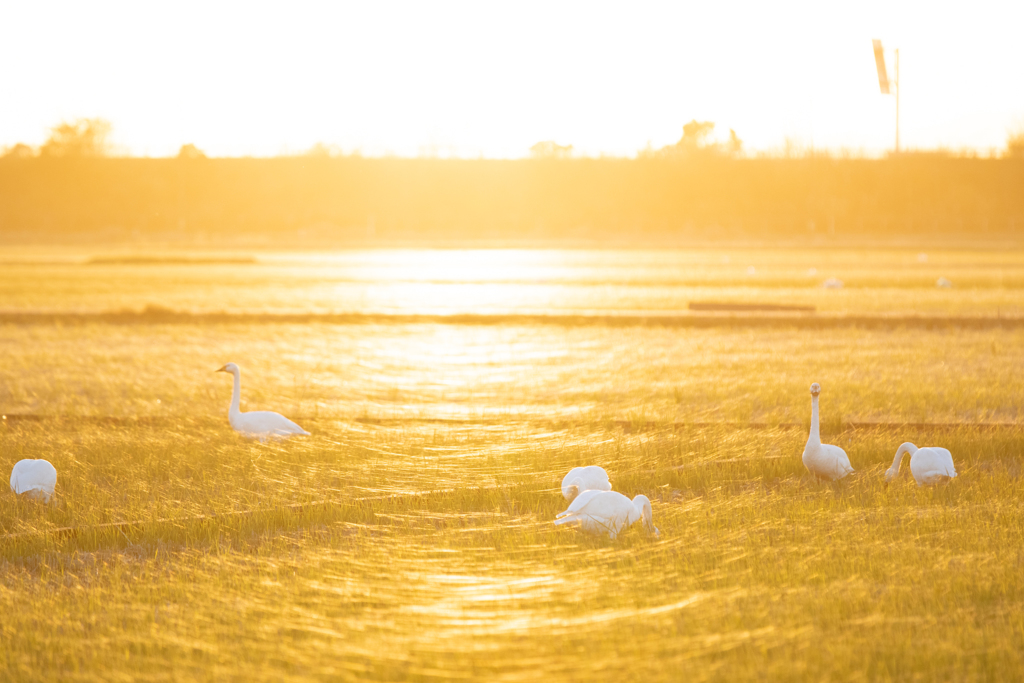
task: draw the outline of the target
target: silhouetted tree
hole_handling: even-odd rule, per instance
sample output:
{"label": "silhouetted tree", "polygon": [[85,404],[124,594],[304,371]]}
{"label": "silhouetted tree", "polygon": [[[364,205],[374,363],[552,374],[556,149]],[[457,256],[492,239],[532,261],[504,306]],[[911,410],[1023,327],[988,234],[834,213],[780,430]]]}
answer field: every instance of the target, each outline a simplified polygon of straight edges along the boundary
{"label": "silhouetted tree", "polygon": [[182,145],[177,156],[180,159],[204,159],[208,156],[194,145],[194,144],[191,143]]}
{"label": "silhouetted tree", "polygon": [[553,141],[542,141],[537,143],[530,148],[531,155],[535,158],[567,158],[571,157],[573,148],[572,145],[560,145]]}
{"label": "silhouetted tree", "polygon": [[303,154],[303,156],[324,158],[336,156],[340,155],[340,151],[336,146],[326,144],[322,142],[317,142]]}
{"label": "silhouetted tree", "polygon": [[[682,156],[690,156],[697,153],[720,153],[722,148],[709,139],[715,128],[715,123],[708,121],[698,121],[694,119],[683,125],[683,135],[677,143],[662,148],[658,151],[658,155],[671,157]],[[736,136],[735,142],[743,144]]]}
{"label": "silhouetted tree", "polygon": [[108,121],[98,118],[91,119],[79,119],[73,122],[64,122],[51,129],[50,136],[40,149],[40,154],[44,156],[59,157],[90,157],[105,156],[109,151],[108,137],[112,127]]}
{"label": "silhouetted tree", "polygon": [[695,119],[683,126],[683,136],[676,145],[686,149],[696,150],[706,147],[708,138],[714,130],[715,124],[709,121],[698,122]]}
{"label": "silhouetted tree", "polygon": [[1010,158],[1024,159],[1024,129],[1022,131],[1010,134],[1007,139],[1006,156]]}
{"label": "silhouetted tree", "polygon": [[21,159],[30,158],[35,156],[35,151],[29,146],[22,143],[18,143],[6,149],[1,156],[4,158],[10,158]]}

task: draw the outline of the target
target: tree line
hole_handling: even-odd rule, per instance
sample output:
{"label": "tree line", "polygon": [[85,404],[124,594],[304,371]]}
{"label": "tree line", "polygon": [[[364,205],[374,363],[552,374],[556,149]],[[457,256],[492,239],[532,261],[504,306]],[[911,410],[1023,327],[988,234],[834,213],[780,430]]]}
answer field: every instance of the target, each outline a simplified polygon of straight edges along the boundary
{"label": "tree line", "polygon": [[25,159],[0,159],[0,237],[6,240],[71,240],[246,241],[333,246],[481,241],[547,244],[553,242],[649,244],[739,240],[816,242],[919,240],[1017,240],[1024,224],[1024,160],[955,158],[905,155],[882,159],[779,158],[738,158],[718,154],[596,159],[465,160],[339,157],[290,157],[261,159],[72,157],[40,155]]}

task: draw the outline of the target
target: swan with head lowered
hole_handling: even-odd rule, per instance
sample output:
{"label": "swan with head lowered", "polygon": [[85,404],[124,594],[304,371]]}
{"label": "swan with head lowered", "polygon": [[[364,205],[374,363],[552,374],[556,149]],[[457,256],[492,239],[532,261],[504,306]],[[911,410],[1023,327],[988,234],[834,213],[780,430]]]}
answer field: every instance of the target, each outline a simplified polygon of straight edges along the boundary
{"label": "swan with head lowered", "polygon": [[854,471],[844,450],[837,446],[821,444],[819,429],[819,410],[818,399],[821,389],[819,383],[813,383],[810,388],[812,399],[812,416],[809,436],[802,457],[803,463],[809,472],[817,478],[829,480],[839,480]]}
{"label": "swan with head lowered", "polygon": [[48,503],[55,490],[57,478],[57,471],[51,463],[43,459],[25,459],[16,463],[11,473],[10,484],[11,490],[18,495]]}
{"label": "swan with head lowered", "polygon": [[950,450],[938,447],[929,447],[917,448],[913,443],[905,442],[899,446],[891,467],[885,472],[885,479],[887,483],[898,476],[904,454],[910,454],[910,470],[918,486],[944,483],[957,476]]}
{"label": "swan with head lowered", "polygon": [[638,520],[642,520],[644,527],[656,536],[660,534],[653,524],[651,502],[645,495],[638,495],[632,501],[620,493],[612,491],[590,490],[581,493],[573,500],[568,509],[557,515],[554,524],[559,525],[570,524],[579,526],[583,531],[597,535],[606,534],[614,540],[618,534]]}
{"label": "swan with head lowered", "polygon": [[580,493],[590,490],[608,491],[612,488],[606,471],[598,465],[572,468],[562,481],[561,488],[564,498],[571,503]]}
{"label": "swan with head lowered", "polygon": [[279,413],[267,411],[240,412],[240,368],[234,363],[228,363],[216,372],[228,372],[234,376],[233,392],[229,412],[229,422],[233,429],[245,437],[262,440],[287,438],[294,435],[309,435],[309,433],[293,422]]}

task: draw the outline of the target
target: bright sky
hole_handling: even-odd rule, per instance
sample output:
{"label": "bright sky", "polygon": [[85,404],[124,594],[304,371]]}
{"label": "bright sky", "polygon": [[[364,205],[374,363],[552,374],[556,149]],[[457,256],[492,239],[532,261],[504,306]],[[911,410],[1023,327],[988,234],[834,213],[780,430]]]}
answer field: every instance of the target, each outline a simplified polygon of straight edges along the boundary
{"label": "bright sky", "polygon": [[787,138],[805,146],[879,153],[893,145],[895,98],[879,95],[870,39],[901,49],[901,137],[906,148],[1003,148],[1009,130],[1024,129],[1024,2],[725,2],[350,2],[0,2],[0,147],[22,141],[37,146],[60,120],[100,116],[113,122],[115,143],[130,154],[164,156],[190,142],[212,155],[270,155],[305,150],[318,141],[367,154],[520,157],[538,140],[554,140],[586,154],[633,155],[650,141],[655,148],[678,140],[683,123],[694,118],[714,121],[721,138],[733,127],[751,150],[780,149]]}

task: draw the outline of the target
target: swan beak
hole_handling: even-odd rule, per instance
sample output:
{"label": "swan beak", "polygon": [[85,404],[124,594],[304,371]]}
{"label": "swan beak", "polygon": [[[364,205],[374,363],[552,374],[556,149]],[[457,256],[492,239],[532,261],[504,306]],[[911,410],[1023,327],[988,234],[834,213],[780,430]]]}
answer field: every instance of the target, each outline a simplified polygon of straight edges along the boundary
{"label": "swan beak", "polygon": [[226,372],[227,370],[227,365],[223,366],[219,369],[214,372]]}

